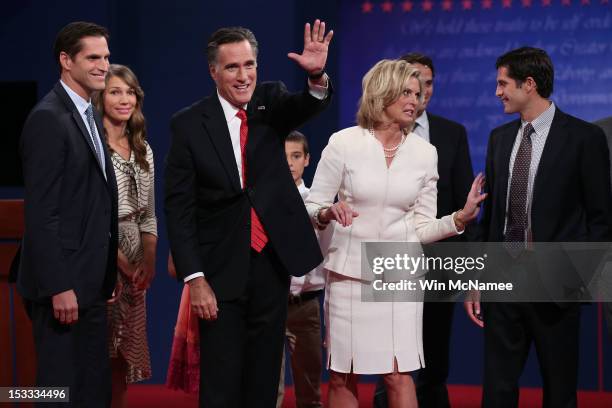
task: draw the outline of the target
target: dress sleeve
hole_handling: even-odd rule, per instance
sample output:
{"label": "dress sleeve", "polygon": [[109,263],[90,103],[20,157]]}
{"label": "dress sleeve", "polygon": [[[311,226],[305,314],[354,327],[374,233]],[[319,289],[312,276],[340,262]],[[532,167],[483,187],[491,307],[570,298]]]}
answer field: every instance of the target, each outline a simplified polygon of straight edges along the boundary
{"label": "dress sleeve", "polygon": [[461,234],[456,228],[453,218],[453,214],[448,215],[436,220],[437,206],[437,182],[439,178],[437,167],[437,152],[433,149],[431,162],[428,166],[428,170],[422,187],[415,202],[414,215],[415,230],[420,242],[427,244],[433,242],[456,235]]}
{"label": "dress sleeve", "polygon": [[344,153],[336,134],[331,136],[327,146],[323,151],[317,167],[309,195],[305,202],[306,208],[310,217],[314,217],[319,209],[323,207],[328,207],[332,205],[336,196],[338,193],[342,182],[344,167]]}
{"label": "dress sleeve", "polygon": [[149,233],[157,236],[157,221],[155,213],[155,191],[154,162],[153,153],[148,143],[146,145],[147,154],[146,152],[146,159],[149,164],[149,172],[145,173],[145,177],[148,177],[148,182],[149,186],[148,195],[147,206],[145,207],[143,216],[141,220],[140,227],[141,232],[145,233]]}

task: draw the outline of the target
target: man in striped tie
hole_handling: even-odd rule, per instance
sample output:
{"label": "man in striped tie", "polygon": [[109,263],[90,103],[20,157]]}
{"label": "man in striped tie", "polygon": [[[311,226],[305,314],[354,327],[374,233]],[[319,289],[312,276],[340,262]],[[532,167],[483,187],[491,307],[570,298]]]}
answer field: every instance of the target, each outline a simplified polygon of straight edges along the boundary
{"label": "man in striped tie", "polygon": [[200,317],[201,355],[200,407],[275,407],[282,353],[290,275],[303,275],[318,265],[322,259],[312,226],[288,169],[284,154],[284,138],[291,131],[322,110],[329,104],[332,88],[324,69],[332,32],[325,34],[325,24],[317,19],[313,26],[305,25],[303,53],[288,55],[309,75],[305,91],[291,95],[281,82],[257,84],[257,42],[251,30],[240,27],[221,28],[210,37],[207,48],[209,71],[216,85],[216,92],[176,114],[171,121],[172,141],[167,161],[165,206],[170,242],[178,278],[189,285],[192,311]]}

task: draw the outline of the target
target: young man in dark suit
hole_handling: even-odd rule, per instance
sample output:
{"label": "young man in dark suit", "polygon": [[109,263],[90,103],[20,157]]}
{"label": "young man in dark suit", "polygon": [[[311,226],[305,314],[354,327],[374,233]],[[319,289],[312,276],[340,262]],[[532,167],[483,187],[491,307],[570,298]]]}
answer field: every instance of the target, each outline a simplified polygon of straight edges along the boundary
{"label": "young man in dark suit", "polygon": [[[423,84],[423,101],[418,110],[413,132],[429,142],[436,147],[438,155],[438,173],[437,218],[450,213],[464,204],[474,178],[465,126],[458,123],[434,114],[426,110],[429,102],[433,94],[435,71],[432,59],[426,55],[418,53],[409,53],[399,58],[416,66],[420,72],[420,79]],[[454,303],[438,299],[435,301],[425,302],[423,313],[423,340],[425,367],[420,370],[415,381],[419,406],[425,408],[445,408],[450,406],[446,382],[449,370],[449,355]],[[375,396],[375,406],[379,408],[386,407],[386,392],[383,384],[379,381]],[[463,242],[473,240],[475,231],[469,226],[464,234],[445,240],[451,242]]]}
{"label": "young man in dark suit", "polygon": [[107,343],[106,302],[112,294],[116,277],[117,233],[117,188],[110,157],[104,142],[102,120],[90,103],[93,92],[104,90],[106,73],[109,65],[108,34],[105,28],[84,21],[67,24],[58,34],[55,43],[55,56],[60,68],[60,81],[33,109],[24,126],[21,143],[25,189],[25,230],[22,245],[17,287],[24,299],[32,320],[37,358],[37,385],[70,387],[70,401],[73,406],[102,407],[110,405],[111,384]]}
{"label": "young man in dark suit", "polygon": [[290,94],[281,82],[257,84],[257,41],[248,29],[237,27],[220,29],[211,36],[207,50],[209,69],[217,88],[214,94],[177,113],[172,120],[172,141],[167,160],[165,205],[170,242],[178,278],[189,284],[192,310],[200,317],[202,375],[200,379],[200,406],[205,407],[274,407],[276,401],[286,318],[289,275],[302,276],[319,264],[322,258],[312,225],[290,174],[284,152],[284,139],[289,132],[322,110],[329,104],[331,87],[324,69],[332,31],[325,35],[325,24],[317,20],[312,28],[306,24],[304,50],[301,55],[289,54],[308,74],[308,85],[302,93]]}
{"label": "young man in dark suit", "polygon": [[[504,243],[508,247],[522,249],[520,255],[514,257],[521,262],[528,262],[532,255],[533,242],[581,242],[610,241],[610,178],[608,148],[604,134],[597,126],[563,113],[549,98],[553,90],[554,72],[550,57],[541,49],[525,47],[508,52],[497,59],[497,96],[502,101],[505,114],[519,113],[520,118],[491,131],[486,160],[486,190],[488,194],[481,224],[484,241]],[[543,380],[543,407],[576,407],[577,401],[576,390],[577,386],[580,304],[540,302],[490,303],[483,303],[480,321],[481,304],[477,292],[465,305],[468,316],[484,330],[485,365],[482,407],[518,407],[518,384],[530,347],[534,344]],[[560,283],[549,279],[547,290]]]}

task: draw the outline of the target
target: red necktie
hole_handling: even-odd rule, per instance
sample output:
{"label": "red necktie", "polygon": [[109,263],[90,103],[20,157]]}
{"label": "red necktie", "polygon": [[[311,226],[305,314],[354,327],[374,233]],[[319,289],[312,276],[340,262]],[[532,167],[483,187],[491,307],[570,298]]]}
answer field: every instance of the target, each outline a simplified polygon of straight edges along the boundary
{"label": "red necktie", "polygon": [[[251,205],[251,246],[256,252],[261,252],[267,243],[268,239],[262,224],[253,207]],[[245,110],[241,109],[236,115],[241,121],[240,132],[240,143],[242,163],[242,173],[243,187],[246,187],[246,148],[248,136],[248,124]]]}

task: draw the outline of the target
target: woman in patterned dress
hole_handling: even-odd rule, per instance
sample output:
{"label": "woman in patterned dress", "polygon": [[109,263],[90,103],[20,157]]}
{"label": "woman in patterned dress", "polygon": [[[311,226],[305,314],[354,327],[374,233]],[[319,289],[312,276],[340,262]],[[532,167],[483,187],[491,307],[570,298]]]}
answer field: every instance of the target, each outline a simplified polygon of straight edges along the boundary
{"label": "woman in patterned dress", "polygon": [[114,298],[109,304],[109,346],[113,379],[113,407],[125,407],[125,394],[128,384],[151,378],[150,359],[146,331],[146,315],[145,294],[154,276],[157,229],[154,201],[154,166],[152,150],[146,141],[145,120],[142,111],[142,106],[144,94],[135,75],[128,67],[114,64],[109,67],[104,91],[95,98],[96,106],[103,116],[104,129],[118,185],[119,230],[118,279]]}

